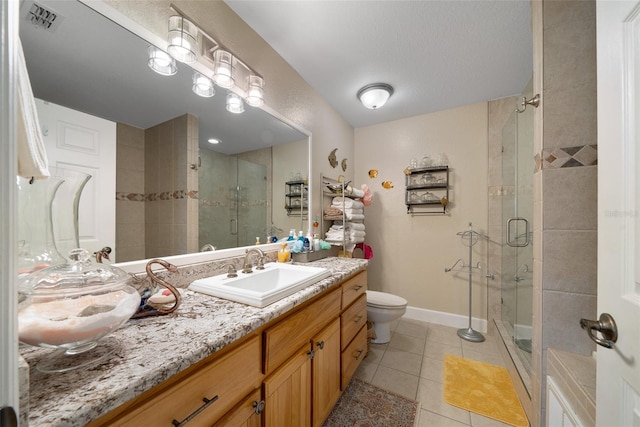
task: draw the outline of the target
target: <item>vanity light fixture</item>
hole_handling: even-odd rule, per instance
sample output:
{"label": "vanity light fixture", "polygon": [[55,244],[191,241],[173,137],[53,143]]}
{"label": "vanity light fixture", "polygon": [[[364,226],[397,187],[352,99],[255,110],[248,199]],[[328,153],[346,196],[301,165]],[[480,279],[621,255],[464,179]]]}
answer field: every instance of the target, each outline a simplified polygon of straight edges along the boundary
{"label": "vanity light fixture", "polygon": [[248,86],[247,95],[244,100],[251,106],[256,107],[261,107],[264,103],[264,80],[260,76],[254,75],[250,75],[248,78]]}
{"label": "vanity light fixture", "polygon": [[215,95],[215,91],[214,86],[212,80],[198,72],[194,72],[193,77],[193,84],[192,88],[193,92],[200,96],[205,97],[211,97]]}
{"label": "vanity light fixture", "polygon": [[154,46],[149,46],[148,51],[148,66],[153,70],[159,74],[166,76],[174,75],[177,71],[175,60],[167,53],[159,49]]}
{"label": "vanity light fixture", "polygon": [[383,106],[389,98],[395,91],[391,85],[383,83],[373,83],[365,86],[358,91],[357,96],[364,106],[369,109],[377,109]]}
{"label": "vanity light fixture", "polygon": [[213,54],[214,60],[214,66],[212,80],[219,86],[225,88],[230,88],[234,86],[235,82],[233,74],[233,55],[229,52],[218,48]]}
{"label": "vanity light fixture", "polygon": [[244,103],[241,97],[235,93],[231,92],[227,95],[226,108],[229,112],[237,114],[244,112]]}
{"label": "vanity light fixture", "polygon": [[174,15],[169,18],[168,45],[167,49],[170,55],[177,60],[184,63],[192,63],[196,61],[197,41],[197,37],[198,31],[195,25],[180,15]]}

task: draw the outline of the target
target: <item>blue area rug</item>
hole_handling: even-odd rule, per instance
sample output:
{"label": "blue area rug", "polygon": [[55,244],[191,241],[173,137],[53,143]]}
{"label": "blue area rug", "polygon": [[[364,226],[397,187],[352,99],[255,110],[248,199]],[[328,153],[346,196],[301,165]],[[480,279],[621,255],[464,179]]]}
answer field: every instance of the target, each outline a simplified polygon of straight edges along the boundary
{"label": "blue area rug", "polygon": [[358,379],[354,377],[345,390],[322,427],[414,427],[418,406],[418,402],[411,400]]}

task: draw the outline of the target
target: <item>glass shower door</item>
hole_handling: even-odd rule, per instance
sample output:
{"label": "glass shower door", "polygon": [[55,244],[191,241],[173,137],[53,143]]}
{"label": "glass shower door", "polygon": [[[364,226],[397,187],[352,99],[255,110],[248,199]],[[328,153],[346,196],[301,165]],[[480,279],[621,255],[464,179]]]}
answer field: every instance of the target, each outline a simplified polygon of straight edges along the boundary
{"label": "glass shower door", "polygon": [[256,237],[260,237],[260,243],[266,243],[267,229],[267,170],[266,166],[240,159],[238,159],[238,204],[237,217],[238,225],[237,246],[248,246],[256,243]]}
{"label": "glass shower door", "polygon": [[519,357],[527,369],[531,371],[531,361],[533,266],[532,222],[533,214],[533,113],[531,108],[521,113],[513,112],[503,130],[502,176],[503,180],[502,217],[504,228],[504,238],[502,254],[502,320],[516,347]]}

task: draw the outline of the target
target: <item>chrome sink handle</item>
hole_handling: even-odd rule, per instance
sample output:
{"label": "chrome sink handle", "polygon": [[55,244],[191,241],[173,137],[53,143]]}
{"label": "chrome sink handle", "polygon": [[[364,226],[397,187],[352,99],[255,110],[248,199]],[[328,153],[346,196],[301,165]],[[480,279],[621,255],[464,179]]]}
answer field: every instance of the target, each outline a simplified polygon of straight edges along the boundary
{"label": "chrome sink handle", "polygon": [[[611,315],[607,313],[602,313],[597,321],[585,319],[584,318],[580,320],[580,324],[581,328],[586,330],[591,340],[604,347],[612,349],[617,341],[618,336],[616,323]],[[598,337],[596,333],[592,331],[599,331],[603,338]]]}
{"label": "chrome sink handle", "polygon": [[230,263],[229,263],[221,265],[221,268],[227,268],[227,276],[228,278],[232,278],[237,277],[237,273],[234,265]]}
{"label": "chrome sink handle", "polygon": [[246,250],[243,264],[242,269],[242,273],[248,274],[252,272],[252,266],[250,262],[250,257],[253,252],[259,255],[259,259],[256,269],[264,269],[264,264],[265,254],[261,249],[257,248],[251,248]]}

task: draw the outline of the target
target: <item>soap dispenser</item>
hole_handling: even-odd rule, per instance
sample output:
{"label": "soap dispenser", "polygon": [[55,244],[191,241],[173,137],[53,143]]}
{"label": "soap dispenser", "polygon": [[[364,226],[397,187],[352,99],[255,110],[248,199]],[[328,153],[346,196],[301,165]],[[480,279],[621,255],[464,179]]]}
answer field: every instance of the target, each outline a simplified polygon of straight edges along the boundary
{"label": "soap dispenser", "polygon": [[278,253],[278,262],[283,263],[288,262],[290,258],[290,252],[287,247],[287,243],[282,243],[281,249]]}

